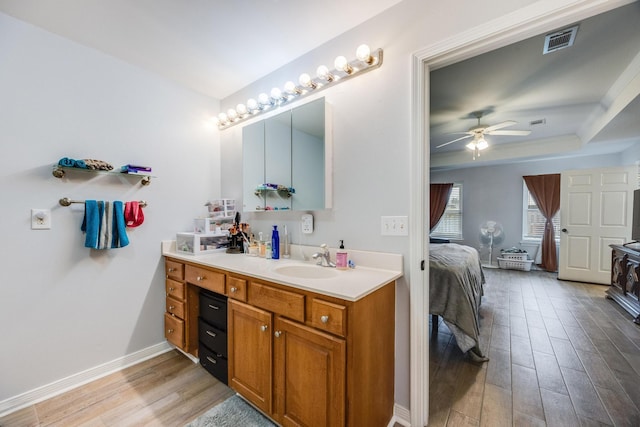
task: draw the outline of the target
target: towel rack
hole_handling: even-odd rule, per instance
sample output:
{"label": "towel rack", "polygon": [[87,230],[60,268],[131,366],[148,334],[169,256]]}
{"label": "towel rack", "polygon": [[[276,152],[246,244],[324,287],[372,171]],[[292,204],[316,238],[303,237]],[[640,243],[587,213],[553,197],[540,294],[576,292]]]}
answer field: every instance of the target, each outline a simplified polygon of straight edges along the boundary
{"label": "towel rack", "polygon": [[[59,204],[66,207],[66,206],[70,206],[72,204],[77,204],[81,203],[83,204],[86,202],[83,200],[73,200],[66,197],[59,200]],[[140,201],[138,202],[140,206],[141,207],[147,207],[147,202],[145,201]]]}

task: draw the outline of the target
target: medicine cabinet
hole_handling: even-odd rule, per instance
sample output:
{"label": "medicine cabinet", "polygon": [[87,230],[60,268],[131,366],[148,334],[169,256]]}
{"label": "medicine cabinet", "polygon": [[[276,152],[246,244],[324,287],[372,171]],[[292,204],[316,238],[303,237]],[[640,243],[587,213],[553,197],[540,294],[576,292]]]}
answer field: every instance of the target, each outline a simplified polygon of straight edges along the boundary
{"label": "medicine cabinet", "polygon": [[331,142],[330,109],[324,97],[243,127],[243,210],[247,212],[291,210],[301,211],[326,209],[331,208]]}

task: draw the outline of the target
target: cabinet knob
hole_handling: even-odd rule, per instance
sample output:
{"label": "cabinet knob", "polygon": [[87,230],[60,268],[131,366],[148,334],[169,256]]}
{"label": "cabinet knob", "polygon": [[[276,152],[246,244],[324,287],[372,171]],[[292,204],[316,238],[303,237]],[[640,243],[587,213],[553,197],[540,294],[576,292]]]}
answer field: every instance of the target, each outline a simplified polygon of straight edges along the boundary
{"label": "cabinet knob", "polygon": [[238,288],[236,287],[231,287],[230,290],[231,293],[233,293],[237,292]]}
{"label": "cabinet knob", "polygon": [[167,332],[169,334],[173,333],[175,331],[172,329],[168,329]]}
{"label": "cabinet knob", "polygon": [[275,337],[278,338],[281,336],[281,331],[275,331],[274,334]]}
{"label": "cabinet knob", "polygon": [[173,287],[169,287],[169,291],[174,291],[174,288]]}
{"label": "cabinet knob", "polygon": [[260,328],[262,332],[263,332],[267,331],[268,327],[267,325],[262,325]]}
{"label": "cabinet knob", "polygon": [[174,272],[175,270],[175,268],[170,268],[172,267],[168,268],[168,272]]}
{"label": "cabinet knob", "polygon": [[201,281],[205,279],[205,277],[203,276],[197,276],[196,280],[199,281]]}
{"label": "cabinet knob", "polygon": [[328,315],[324,315],[320,317],[321,322],[325,324],[328,323],[329,317]]}
{"label": "cabinet knob", "polygon": [[175,308],[175,306],[171,305],[169,306],[169,310],[174,310]]}

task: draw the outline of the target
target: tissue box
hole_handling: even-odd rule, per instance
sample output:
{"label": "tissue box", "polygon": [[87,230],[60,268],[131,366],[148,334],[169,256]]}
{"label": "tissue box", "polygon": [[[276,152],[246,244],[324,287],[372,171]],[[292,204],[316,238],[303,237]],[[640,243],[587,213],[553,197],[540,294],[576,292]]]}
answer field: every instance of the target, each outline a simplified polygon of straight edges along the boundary
{"label": "tissue box", "polygon": [[201,233],[185,232],[176,234],[176,252],[197,255],[208,253],[219,252],[225,250],[228,244],[227,233],[218,234],[208,233]]}

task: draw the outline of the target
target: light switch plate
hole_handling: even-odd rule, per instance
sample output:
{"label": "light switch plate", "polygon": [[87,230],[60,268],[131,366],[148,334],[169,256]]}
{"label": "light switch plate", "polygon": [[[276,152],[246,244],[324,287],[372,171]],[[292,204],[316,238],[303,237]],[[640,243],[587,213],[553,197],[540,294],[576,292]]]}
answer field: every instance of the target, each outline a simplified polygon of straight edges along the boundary
{"label": "light switch plate", "polygon": [[51,213],[49,209],[37,209],[33,208],[35,209],[31,209],[31,229],[51,229]]}
{"label": "light switch plate", "polygon": [[381,216],[381,235],[386,236],[408,236],[408,216]]}
{"label": "light switch plate", "polygon": [[305,214],[301,216],[301,221],[302,233],[305,234],[311,234],[313,231],[313,216],[310,214]]}

